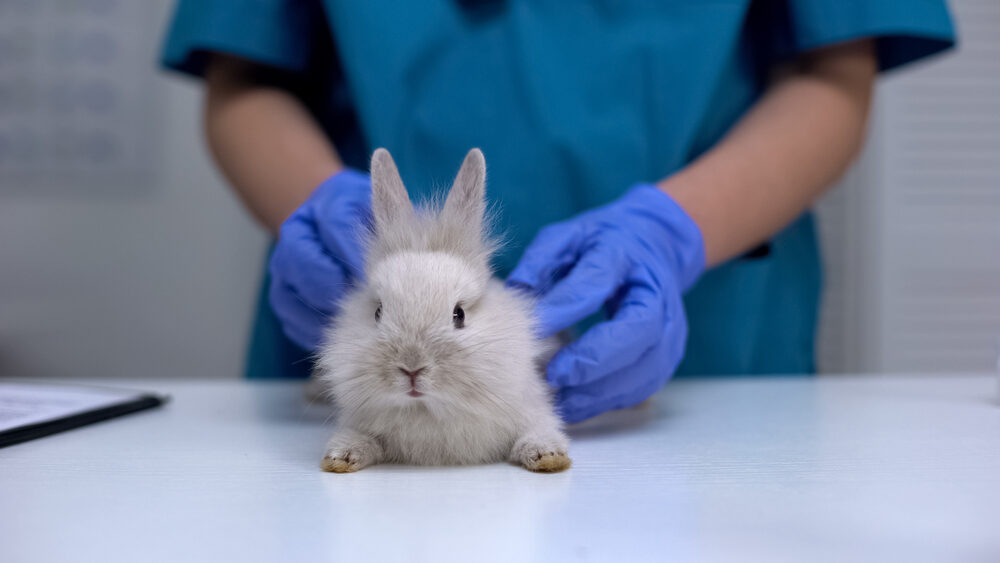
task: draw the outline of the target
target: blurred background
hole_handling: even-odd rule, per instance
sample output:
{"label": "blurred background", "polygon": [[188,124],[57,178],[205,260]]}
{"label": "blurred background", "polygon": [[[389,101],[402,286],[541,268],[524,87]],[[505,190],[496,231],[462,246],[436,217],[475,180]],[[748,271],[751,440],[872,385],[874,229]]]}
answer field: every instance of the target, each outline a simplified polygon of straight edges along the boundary
{"label": "blurred background", "polygon": [[[155,64],[172,0],[0,0],[0,375],[22,377],[240,378],[249,326],[267,242],[266,235],[251,222],[209,161],[200,130],[201,91],[197,83],[161,72]],[[826,282],[818,360],[822,372],[979,371],[996,369],[1000,345],[1000,7],[997,0],[950,0],[960,36],[960,49],[881,79],[867,149],[839,186],[818,207],[826,266]]]}

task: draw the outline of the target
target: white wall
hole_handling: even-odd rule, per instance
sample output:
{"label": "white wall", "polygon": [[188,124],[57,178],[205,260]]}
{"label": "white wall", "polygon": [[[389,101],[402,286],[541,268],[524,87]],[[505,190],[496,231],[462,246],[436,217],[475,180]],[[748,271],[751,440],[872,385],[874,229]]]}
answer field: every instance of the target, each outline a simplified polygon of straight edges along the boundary
{"label": "white wall", "polygon": [[823,371],[979,371],[995,369],[1000,343],[1000,91],[1000,3],[995,0],[951,0],[961,39],[958,51],[886,77],[880,85],[869,144],[860,162],[820,207],[828,282],[818,363]]}
{"label": "white wall", "polygon": [[235,377],[240,374],[247,331],[265,249],[265,236],[253,226],[209,163],[201,139],[199,115],[200,93],[195,84],[158,72],[154,60],[171,2],[157,0],[141,33],[144,63],[135,79],[151,85],[149,146],[154,156],[140,179],[103,186],[84,176],[64,179],[65,186],[0,180],[0,376],[103,377]]}

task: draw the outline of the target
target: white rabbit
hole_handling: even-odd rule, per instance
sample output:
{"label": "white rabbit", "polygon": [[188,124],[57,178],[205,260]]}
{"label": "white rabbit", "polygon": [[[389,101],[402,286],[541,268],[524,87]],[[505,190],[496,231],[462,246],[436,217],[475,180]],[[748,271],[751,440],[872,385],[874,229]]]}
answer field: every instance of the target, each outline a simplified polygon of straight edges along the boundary
{"label": "white rabbit", "polygon": [[327,472],[351,472],[380,462],[431,465],[488,463],[509,460],[533,471],[554,472],[569,468],[568,443],[537,361],[546,350],[534,336],[530,302],[492,277],[488,261],[495,246],[485,229],[485,158],[476,148],[467,155],[443,206],[415,210],[388,150],[377,149],[371,163],[373,230],[367,247],[366,282],[346,296],[321,348],[316,371],[339,407],[338,428],[329,442],[321,467]]}

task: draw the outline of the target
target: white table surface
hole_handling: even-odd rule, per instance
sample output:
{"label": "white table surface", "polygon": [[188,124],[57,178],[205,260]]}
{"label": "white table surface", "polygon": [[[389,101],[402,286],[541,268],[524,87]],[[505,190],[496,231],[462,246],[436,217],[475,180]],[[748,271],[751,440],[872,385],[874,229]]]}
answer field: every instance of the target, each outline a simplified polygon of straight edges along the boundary
{"label": "white table surface", "polygon": [[141,386],[174,395],[169,406],[0,450],[0,561],[7,563],[98,561],[188,562],[193,561],[598,561],[1000,561],[1000,413],[996,375],[964,376],[765,378],[674,381],[643,407],[600,417],[571,430],[574,467],[564,474],[537,475],[509,465],[451,468],[375,467],[350,475],[323,474],[317,467],[329,429],[325,409],[304,404],[300,385],[283,383],[205,382],[146,382]]}

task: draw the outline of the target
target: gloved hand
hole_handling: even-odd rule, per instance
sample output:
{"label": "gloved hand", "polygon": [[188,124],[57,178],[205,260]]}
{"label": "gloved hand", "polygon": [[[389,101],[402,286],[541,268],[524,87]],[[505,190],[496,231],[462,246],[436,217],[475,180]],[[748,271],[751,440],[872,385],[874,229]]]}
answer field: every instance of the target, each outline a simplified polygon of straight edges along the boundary
{"label": "gloved hand", "polygon": [[546,372],[549,383],[559,388],[557,399],[563,418],[573,423],[609,410],[634,405],[649,397],[670,378],[683,356],[687,335],[687,323],[681,294],[693,284],[705,268],[705,250],[700,228],[672,198],[652,185],[637,185],[615,202],[542,229],[508,279],[508,286],[525,288],[539,296],[536,309],[543,338],[581,322],[604,306],[609,319],[593,326],[577,340],[563,348],[552,359]]}
{"label": "gloved hand", "polygon": [[323,330],[334,311],[336,302],[363,273],[362,228],[371,218],[371,188],[369,175],[350,169],[345,169],[326,180],[283,224],[269,264],[271,279],[269,301],[287,336],[304,349],[312,351],[320,345]]}

